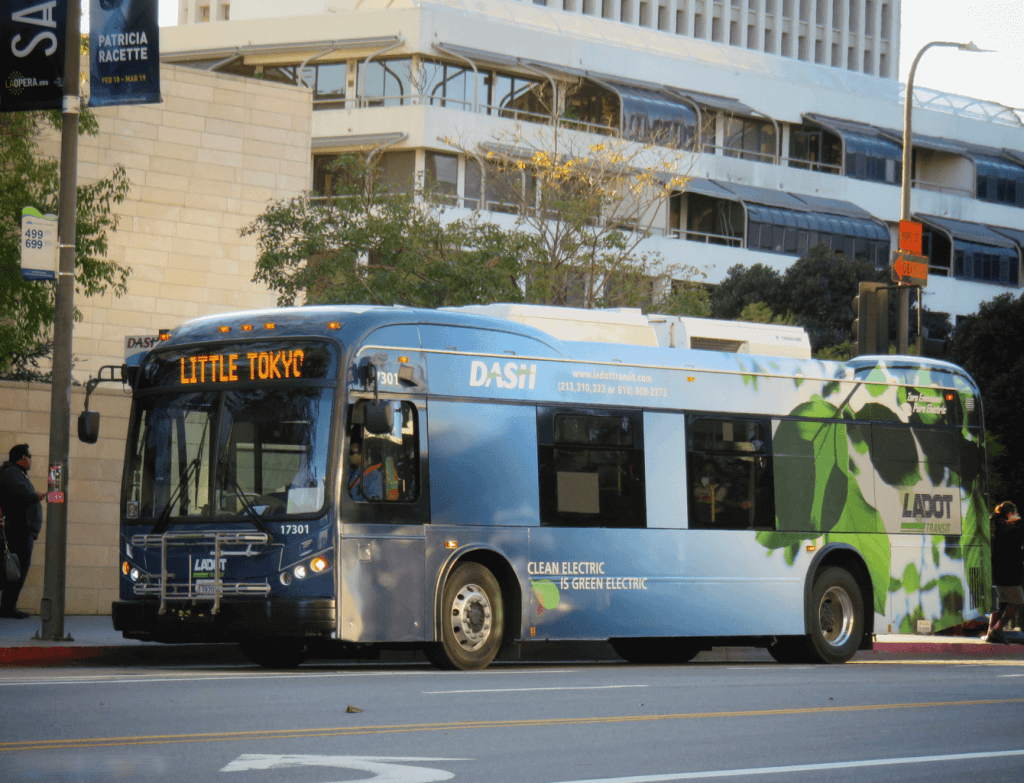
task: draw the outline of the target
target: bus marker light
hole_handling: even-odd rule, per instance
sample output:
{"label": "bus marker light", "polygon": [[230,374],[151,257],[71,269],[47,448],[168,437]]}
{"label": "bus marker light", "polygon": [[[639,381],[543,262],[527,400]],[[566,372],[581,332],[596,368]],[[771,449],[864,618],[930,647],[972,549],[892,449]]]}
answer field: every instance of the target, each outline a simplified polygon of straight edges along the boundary
{"label": "bus marker light", "polygon": [[122,573],[126,576],[128,576],[130,571],[130,565],[128,561],[124,561],[122,565]]}
{"label": "bus marker light", "polygon": [[170,339],[170,330],[164,329],[159,330],[158,339],[161,341],[165,341]]}
{"label": "bus marker light", "polygon": [[401,363],[408,363],[408,357],[403,356],[399,356],[401,357],[398,357],[398,362]]}
{"label": "bus marker light", "polygon": [[272,322],[269,322],[264,324],[264,329],[267,330],[273,330],[276,328],[276,324]]}
{"label": "bus marker light", "polygon": [[328,562],[325,558],[321,557],[316,557],[312,559],[310,565],[311,569],[315,572],[323,572],[328,566]]}
{"label": "bus marker light", "polygon": [[694,382],[695,380],[695,376],[687,376],[687,381],[690,382]]}
{"label": "bus marker light", "polygon": [[230,332],[231,327],[229,326],[222,326],[218,327],[218,332],[222,333],[226,333]]}
{"label": "bus marker light", "polygon": [[332,330],[337,330],[341,328],[341,324],[338,322],[329,322],[328,324],[328,328]]}
{"label": "bus marker light", "polygon": [[456,540],[446,540],[443,546],[447,549],[455,549],[459,546]]}
{"label": "bus marker light", "polygon": [[252,331],[253,328],[251,324],[243,324],[241,327],[241,331],[246,332]]}
{"label": "bus marker light", "polygon": [[816,546],[814,544],[810,544],[806,546],[806,551],[811,552],[815,551],[816,550]]}
{"label": "bus marker light", "polygon": [[951,402],[954,400],[954,394],[948,392],[945,396],[946,401]]}
{"label": "bus marker light", "polygon": [[307,574],[305,565],[299,565],[294,568],[294,574],[296,578],[301,579],[305,578]]}

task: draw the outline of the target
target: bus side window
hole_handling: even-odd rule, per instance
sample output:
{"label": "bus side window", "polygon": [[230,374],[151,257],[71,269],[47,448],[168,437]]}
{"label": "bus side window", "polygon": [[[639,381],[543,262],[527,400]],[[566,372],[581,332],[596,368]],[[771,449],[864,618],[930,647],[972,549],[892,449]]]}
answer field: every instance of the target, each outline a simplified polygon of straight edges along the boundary
{"label": "bus side window", "polygon": [[701,418],[690,416],[687,425],[689,508],[689,527],[697,529],[775,529],[775,500],[773,465],[766,433],[770,431],[765,421],[750,419]]}
{"label": "bus side window", "polygon": [[639,411],[611,411],[595,409],[568,410],[540,408],[538,412],[538,475],[540,486],[541,524],[547,526],[586,527],[646,527],[646,509],[642,431],[642,419]]}
{"label": "bus side window", "polygon": [[394,402],[394,427],[390,433],[377,434],[371,433],[363,427],[359,402],[353,405],[349,429],[349,445],[346,484],[349,497],[358,502],[413,502],[419,497],[419,437],[417,409],[409,402]]}

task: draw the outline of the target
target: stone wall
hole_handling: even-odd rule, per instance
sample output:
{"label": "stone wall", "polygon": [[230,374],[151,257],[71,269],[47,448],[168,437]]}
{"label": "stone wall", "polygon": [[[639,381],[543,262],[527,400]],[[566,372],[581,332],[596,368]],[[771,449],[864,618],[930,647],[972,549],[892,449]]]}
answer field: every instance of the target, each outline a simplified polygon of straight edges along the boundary
{"label": "stone wall", "polygon": [[[83,185],[109,175],[115,164],[124,165],[132,186],[127,199],[115,209],[120,218],[117,230],[109,235],[108,258],[132,269],[126,296],[75,297],[82,317],[73,328],[74,378],[83,384],[100,366],[122,364],[125,336],[157,333],[160,328],[172,328],[189,318],[221,312],[275,306],[276,294],[252,281],[257,253],[255,237],[240,237],[240,229],[252,222],[274,200],[291,197],[310,187],[312,107],[309,89],[166,64],[161,64],[161,104],[96,108],[100,134],[79,137],[79,180]],[[41,145],[46,154],[59,157],[59,136],[50,132]]]}
{"label": "stone wall", "polygon": [[[70,457],[67,481],[67,539],[65,614],[108,614],[118,588],[118,503],[131,397],[114,383],[98,388],[90,397],[90,409],[101,413],[100,438],[96,444],[84,444],[77,440],[77,416],[84,408],[84,387],[72,387]],[[29,477],[39,491],[46,491],[51,393],[50,385],[0,381],[0,456],[6,461],[10,448],[17,443],[28,443],[34,458]],[[19,603],[19,609],[38,615],[42,595],[46,555],[46,522],[33,551],[33,561]],[[44,503],[44,521],[48,512]]]}

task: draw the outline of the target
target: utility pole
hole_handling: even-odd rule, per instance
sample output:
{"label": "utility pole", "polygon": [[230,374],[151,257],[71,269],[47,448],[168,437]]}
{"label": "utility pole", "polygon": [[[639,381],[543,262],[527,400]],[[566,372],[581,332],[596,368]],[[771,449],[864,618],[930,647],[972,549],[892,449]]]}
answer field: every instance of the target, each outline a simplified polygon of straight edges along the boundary
{"label": "utility pole", "polygon": [[67,0],[64,84],[61,137],[60,184],[58,212],[58,270],[55,307],[48,472],[48,479],[56,477],[56,483],[49,482],[43,595],[40,611],[42,621],[41,638],[50,641],[71,641],[64,633],[67,533],[67,499],[70,429],[72,340],[75,282],[75,255],[77,208],[77,164],[80,100],[81,0]]}

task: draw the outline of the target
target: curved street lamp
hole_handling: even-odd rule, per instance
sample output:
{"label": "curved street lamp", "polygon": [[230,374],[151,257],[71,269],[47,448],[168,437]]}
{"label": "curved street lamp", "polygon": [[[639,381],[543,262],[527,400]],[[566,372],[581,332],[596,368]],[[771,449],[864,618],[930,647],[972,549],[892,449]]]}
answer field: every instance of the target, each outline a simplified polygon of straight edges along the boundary
{"label": "curved street lamp", "polygon": [[[934,41],[926,44],[918,52],[912,62],[906,85],[903,137],[901,192],[901,220],[907,221],[911,219],[910,201],[911,197],[912,134],[912,95],[916,68],[924,53],[932,47],[951,47],[970,52],[983,52],[992,51],[981,49],[972,42],[965,43],[941,41]],[[901,284],[899,290],[898,354],[904,355],[908,352],[909,310],[909,287]]]}

